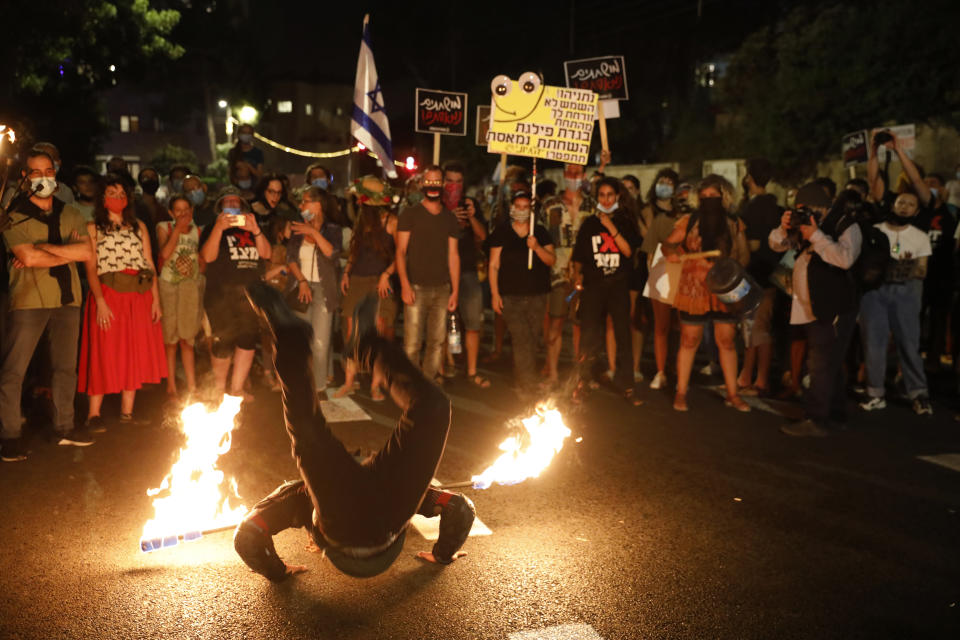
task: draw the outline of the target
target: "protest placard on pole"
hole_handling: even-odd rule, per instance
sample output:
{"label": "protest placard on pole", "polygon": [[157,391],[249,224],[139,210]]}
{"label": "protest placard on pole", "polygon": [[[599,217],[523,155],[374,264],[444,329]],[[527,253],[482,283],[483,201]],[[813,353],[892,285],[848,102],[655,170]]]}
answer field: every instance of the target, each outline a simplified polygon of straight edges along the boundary
{"label": "protest placard on pole", "polygon": [[588,164],[590,146],[597,107],[597,94],[588,90],[542,85],[538,76],[529,72],[522,75],[523,84],[503,76],[497,76],[492,83],[492,116],[487,138],[488,152],[541,158],[583,165]]}
{"label": "protest placard on pole", "polygon": [[467,121],[467,94],[463,93],[416,88],[416,120],[415,131],[422,133],[432,133],[434,137],[433,152],[433,164],[439,164],[441,135],[466,135]]}
{"label": "protest placard on pole", "polygon": [[591,58],[563,62],[567,87],[585,89],[596,92],[600,100],[629,100],[625,67],[625,61],[623,56],[603,56]]}
{"label": "protest placard on pole", "polygon": [[868,162],[869,156],[869,151],[868,134],[866,130],[859,130],[843,136],[841,142],[841,150],[845,168]]}

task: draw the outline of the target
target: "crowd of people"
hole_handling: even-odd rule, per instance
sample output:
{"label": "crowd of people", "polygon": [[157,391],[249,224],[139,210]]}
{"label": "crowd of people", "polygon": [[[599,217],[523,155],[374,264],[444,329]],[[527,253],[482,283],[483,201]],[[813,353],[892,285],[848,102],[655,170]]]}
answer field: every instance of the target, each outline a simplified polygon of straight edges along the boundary
{"label": "crowd of people", "polygon": [[[2,359],[0,366],[0,458],[8,463],[25,459],[23,408],[38,391],[48,391],[57,443],[85,447],[108,425],[101,412],[105,395],[120,394],[119,422],[143,422],[134,407],[137,390],[163,382],[171,406],[202,395],[198,368],[209,366],[211,392],[255,397],[254,376],[265,390],[279,391],[269,342],[243,292],[260,279],[281,292],[292,310],[311,325],[314,391],[321,400],[338,380],[338,397],[358,391],[357,366],[342,353],[362,323],[392,341],[402,316],[402,349],[440,386],[459,376],[480,391],[492,388],[478,364],[501,358],[506,335],[511,341],[515,391],[524,397],[554,395],[582,404],[601,385],[613,389],[631,406],[639,406],[645,370],[652,390],[673,390],[673,409],[687,412],[691,376],[721,372],[727,407],[750,412],[745,395],[803,401],[806,419],[781,427],[792,436],[821,436],[845,427],[849,392],[859,393],[861,411],[883,410],[891,393],[901,394],[919,416],[932,414],[927,373],[958,353],[954,294],[960,173],[951,181],[917,167],[893,136],[875,141],[899,159],[904,174],[892,181],[873,153],[864,179],[852,179],[841,188],[825,177],[804,184],[784,203],[765,190],[777,171],[761,158],[748,160],[741,193],[719,174],[685,180],[672,169],[659,170],[644,194],[636,176],[605,176],[609,152],[590,176],[581,165],[564,165],[562,186],[546,180],[534,185],[519,165],[505,170],[498,184],[469,189],[463,165],[430,166],[397,188],[372,175],[336,190],[329,169],[312,163],[300,179],[266,170],[250,126],[244,125],[229,156],[229,183],[222,187],[182,165],[164,175],[148,166],[132,177],[122,159],[110,160],[105,175],[82,165],[65,176],[56,146],[42,142],[25,149],[3,198]],[[711,275],[721,260],[741,265],[744,287],[758,289],[757,302],[745,313],[713,285]],[[491,352],[481,354],[486,315],[492,318]],[[569,323],[571,368],[559,366]],[[653,332],[652,358],[645,360],[644,337]],[[369,396],[382,401],[384,392],[373,384]],[[85,419],[74,418],[75,406],[86,406]]]}

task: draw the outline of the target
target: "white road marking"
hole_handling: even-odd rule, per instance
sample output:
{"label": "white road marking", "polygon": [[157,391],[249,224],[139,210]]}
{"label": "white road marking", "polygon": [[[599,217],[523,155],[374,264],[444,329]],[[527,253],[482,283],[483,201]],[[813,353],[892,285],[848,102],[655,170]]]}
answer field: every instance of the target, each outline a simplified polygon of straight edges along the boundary
{"label": "white road marking", "polygon": [[509,634],[509,640],[604,640],[589,624],[567,624],[540,629],[514,632]]}
{"label": "white road marking", "polygon": [[343,397],[321,401],[320,407],[327,422],[333,423],[338,422],[345,422],[364,421],[372,419],[354,400],[348,397]]}
{"label": "white road marking", "polygon": [[[428,541],[436,541],[439,536],[439,529],[440,517],[428,518],[416,513],[410,522],[424,539]],[[478,518],[475,518],[469,536],[471,537],[492,535],[493,532]]]}
{"label": "white road marking", "polygon": [[960,453],[945,453],[947,454],[942,454],[926,456],[918,456],[918,459],[956,471],[960,472]]}

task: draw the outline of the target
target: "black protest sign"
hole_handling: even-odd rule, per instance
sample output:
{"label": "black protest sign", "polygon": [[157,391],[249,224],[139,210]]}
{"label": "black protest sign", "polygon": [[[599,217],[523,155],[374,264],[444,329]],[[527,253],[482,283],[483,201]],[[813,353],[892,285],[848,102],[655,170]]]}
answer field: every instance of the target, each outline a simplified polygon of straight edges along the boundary
{"label": "black protest sign", "polygon": [[564,62],[564,66],[567,86],[573,88],[587,89],[596,92],[600,100],[628,100],[628,94],[624,56],[605,56],[600,57],[568,61]]}
{"label": "black protest sign", "polygon": [[490,127],[490,117],[491,109],[490,105],[477,105],[476,122],[476,136],[475,143],[479,146],[486,146],[487,142],[487,133]]}
{"label": "black protest sign", "polygon": [[415,131],[423,133],[437,133],[451,135],[466,135],[467,94],[416,88],[416,124]]}
{"label": "black protest sign", "polygon": [[868,132],[864,130],[860,130],[843,136],[841,146],[842,155],[845,167],[849,167],[858,164],[867,163],[869,156]]}

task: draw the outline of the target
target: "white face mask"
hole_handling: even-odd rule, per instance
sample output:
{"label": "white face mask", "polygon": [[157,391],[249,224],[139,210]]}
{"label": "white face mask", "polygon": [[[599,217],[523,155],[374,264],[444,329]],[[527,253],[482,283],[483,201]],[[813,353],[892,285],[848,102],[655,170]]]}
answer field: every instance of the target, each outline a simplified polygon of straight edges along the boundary
{"label": "white face mask", "polygon": [[529,220],[530,214],[530,209],[520,210],[512,206],[509,213],[511,220],[518,222],[525,222]]}
{"label": "white face mask", "polygon": [[576,191],[580,189],[582,183],[582,179],[578,178],[565,178],[565,185],[567,190],[572,191]]}
{"label": "white face mask", "polygon": [[617,210],[619,206],[619,202],[615,201],[611,206],[607,207],[601,204],[597,203],[597,209],[604,213],[610,214]]}
{"label": "white face mask", "polygon": [[31,178],[31,187],[34,193],[32,194],[40,198],[46,198],[52,196],[57,188],[57,182],[55,178],[51,177],[38,177],[34,178]]}

